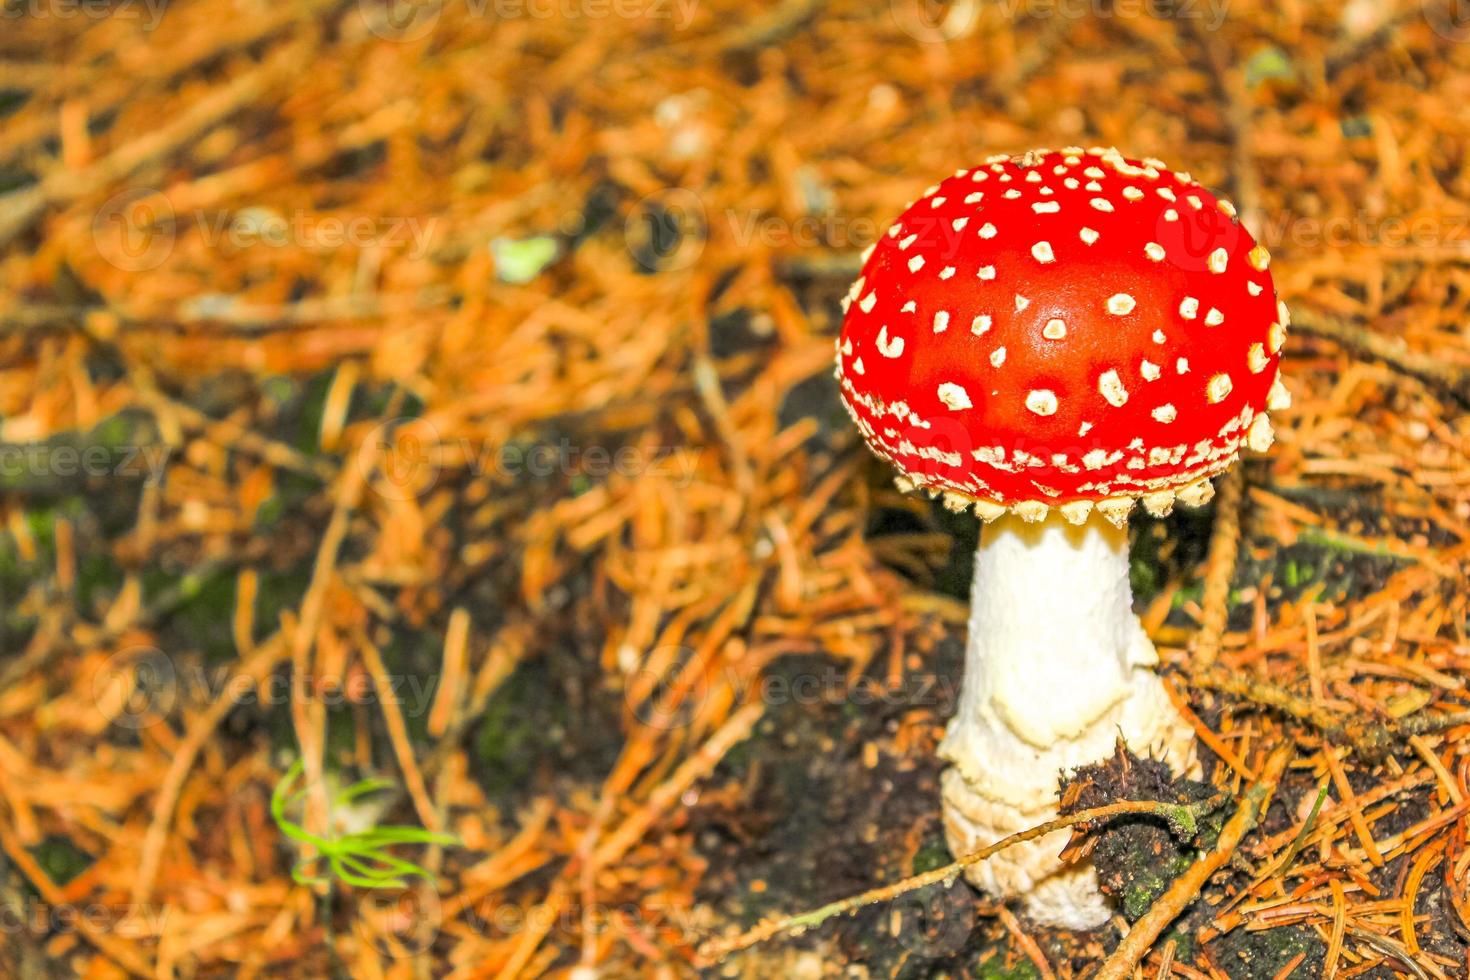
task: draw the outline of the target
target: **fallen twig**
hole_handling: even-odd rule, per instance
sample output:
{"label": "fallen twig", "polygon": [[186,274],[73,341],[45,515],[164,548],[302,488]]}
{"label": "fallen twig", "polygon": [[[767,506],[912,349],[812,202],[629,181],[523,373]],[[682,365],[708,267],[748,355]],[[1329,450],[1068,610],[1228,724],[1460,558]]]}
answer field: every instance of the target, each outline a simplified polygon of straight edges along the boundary
{"label": "fallen twig", "polygon": [[1221,98],[1221,114],[1227,130],[1231,156],[1229,166],[1233,194],[1243,222],[1252,235],[1259,235],[1261,218],[1260,181],[1254,158],[1251,119],[1251,107],[1242,69],[1233,68],[1235,57],[1216,32],[1209,29],[1202,18],[1184,14],[1180,19],[1187,23],[1196,41],[1204,50],[1207,64],[1216,89]]}
{"label": "fallen twig", "polygon": [[109,155],[80,171],[58,170],[37,183],[0,196],[0,247],[28,228],[50,205],[62,203],[101,189],[199,138],[225,118],[256,102],[299,69],[304,54],[299,41],[284,46],[263,63],[204,95],[192,106],[152,132],[121,145]]}
{"label": "fallen twig", "polygon": [[1194,655],[1196,668],[1202,670],[1212,668],[1219,655],[1221,640],[1227,623],[1229,591],[1238,554],[1242,503],[1244,496],[1244,467],[1236,465],[1219,478],[1215,520],[1209,545],[1201,605],[1203,612]]}
{"label": "fallen twig", "polygon": [[1470,407],[1470,372],[1439,358],[1405,349],[1400,341],[1353,324],[1329,314],[1293,308],[1292,323],[1297,333],[1329,340],[1363,358],[1380,360],[1398,372],[1418,380]]}
{"label": "fallen twig", "polygon": [[1421,714],[1390,722],[1384,722],[1358,716],[1344,717],[1270,682],[1217,668],[1198,673],[1190,679],[1195,686],[1237,696],[1263,706],[1275,709],[1313,728],[1330,740],[1351,746],[1358,756],[1369,762],[1381,760],[1392,746],[1413,736],[1436,733],[1470,723],[1470,710],[1439,715]]}
{"label": "fallen twig", "polygon": [[[0,818],[0,848],[45,902],[56,908],[70,907],[68,894],[54,883],[45,870],[22,844],[6,821]],[[130,975],[147,980],[156,975],[143,958],[126,942],[110,932],[104,924],[100,925],[88,915],[75,916],[75,928],[89,942]]]}
{"label": "fallen twig", "polygon": [[801,913],[769,920],[733,937],[707,941],[699,951],[705,961],[716,961],[732,953],[785,933],[800,933],[820,925],[830,918],[897,897],[935,883],[952,884],[966,867],[977,864],[1014,845],[1038,838],[1058,830],[1132,814],[1162,816],[1186,835],[1192,834],[1199,815],[1212,811],[1221,802],[1217,796],[1196,804],[1181,804],[1158,801],[1122,801],[1060,817],[1012,835],[969,854],[947,865]]}
{"label": "fallen twig", "polygon": [[732,28],[719,38],[719,49],[724,55],[754,50],[778,44],[811,20],[821,11],[826,0],[785,0],[761,16]]}

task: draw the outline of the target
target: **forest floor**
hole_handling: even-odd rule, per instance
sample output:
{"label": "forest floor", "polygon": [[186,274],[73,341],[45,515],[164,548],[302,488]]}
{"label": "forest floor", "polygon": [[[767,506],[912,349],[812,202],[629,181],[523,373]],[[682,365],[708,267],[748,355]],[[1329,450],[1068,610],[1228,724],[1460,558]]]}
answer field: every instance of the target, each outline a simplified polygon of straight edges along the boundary
{"label": "forest floor", "polygon": [[[1272,788],[1262,817],[1137,964],[1146,977],[1467,977],[1470,783],[1466,562],[1470,552],[1470,26],[1437,3],[930,3],[512,0],[203,0],[5,4],[0,41],[0,975],[20,977],[828,977],[1087,977],[1200,853],[1184,850],[1160,874],[1113,825],[1094,845],[1122,884],[1119,916],[1089,936],[1044,931],[961,883],[932,886],[709,963],[706,941],[945,864],[934,750],[957,694],[975,521],[898,492],[845,419],[831,375],[833,341],[859,252],[933,179],[996,153],[1081,143],[1162,159],[1232,198],[1265,245],[1293,323],[1283,367],[1295,406],[1274,416],[1276,448],[1245,463],[1208,508],[1133,520],[1133,590],[1167,678],[1195,725],[1221,820]],[[396,852],[429,874],[373,890],[329,874],[326,851],[373,827],[423,829]],[[306,794],[273,814],[272,794],[300,759]],[[1267,768],[1281,746],[1291,754],[1274,788]],[[362,778],[388,788],[344,799]]]}

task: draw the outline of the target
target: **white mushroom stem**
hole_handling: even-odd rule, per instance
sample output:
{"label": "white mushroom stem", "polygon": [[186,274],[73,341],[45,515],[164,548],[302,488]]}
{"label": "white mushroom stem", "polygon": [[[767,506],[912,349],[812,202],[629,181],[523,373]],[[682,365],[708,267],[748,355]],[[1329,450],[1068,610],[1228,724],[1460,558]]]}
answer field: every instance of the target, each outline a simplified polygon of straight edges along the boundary
{"label": "white mushroom stem", "polygon": [[[960,702],[939,751],[951,765],[942,776],[945,828],[952,852],[963,855],[1055,815],[1060,773],[1108,757],[1120,732],[1134,752],[1166,758],[1177,771],[1197,772],[1193,732],[1173,706],[1153,669],[1158,657],[1131,608],[1127,533],[1096,514],[1074,527],[1054,511],[1046,520],[1032,524],[1007,514],[984,526],[976,556],[966,661]],[[1111,916],[1091,865],[1063,866],[1058,857],[1070,834],[1062,830],[1005,851],[968,869],[969,880],[994,896],[1023,896],[1028,913],[1039,922],[1076,929],[1097,927]]]}

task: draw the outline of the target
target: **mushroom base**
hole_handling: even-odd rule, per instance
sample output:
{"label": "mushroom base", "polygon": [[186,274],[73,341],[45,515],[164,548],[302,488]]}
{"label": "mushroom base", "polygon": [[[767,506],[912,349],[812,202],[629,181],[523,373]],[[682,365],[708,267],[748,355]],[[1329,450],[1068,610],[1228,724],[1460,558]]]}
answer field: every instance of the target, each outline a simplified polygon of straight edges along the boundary
{"label": "mushroom base", "polygon": [[[942,777],[944,820],[949,847],[960,856],[1055,817],[1059,775],[1109,756],[1119,733],[1134,752],[1168,759],[1177,770],[1198,774],[1193,731],[1172,705],[1153,669],[1158,657],[1131,608],[1126,532],[1095,516],[1075,527],[1056,515],[1031,525],[1009,514],[984,527],[977,555],[966,666],[960,704],[938,752],[951,766]],[[1064,866],[1058,857],[1070,834],[1060,831],[1010,848],[966,870],[970,881],[995,897],[1023,897],[1027,912],[1039,923],[1075,929],[1094,928],[1112,914],[1090,865]]]}

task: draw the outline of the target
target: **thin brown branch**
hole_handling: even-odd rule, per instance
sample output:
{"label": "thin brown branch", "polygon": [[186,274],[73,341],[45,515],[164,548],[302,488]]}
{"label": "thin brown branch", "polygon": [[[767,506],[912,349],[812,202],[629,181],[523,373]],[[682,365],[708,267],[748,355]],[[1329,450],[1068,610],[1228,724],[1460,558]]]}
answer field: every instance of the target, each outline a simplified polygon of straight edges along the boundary
{"label": "thin brown branch", "polygon": [[1333,742],[1350,745],[1359,757],[1368,762],[1379,762],[1393,746],[1414,736],[1441,732],[1470,723],[1470,710],[1437,715],[1423,714],[1389,722],[1358,716],[1344,717],[1273,683],[1239,673],[1214,668],[1194,675],[1189,679],[1195,686],[1231,695],[1280,712],[1310,727]]}
{"label": "thin brown branch", "polygon": [[81,170],[58,170],[35,184],[0,196],[0,247],[25,230],[49,207],[67,202],[102,189],[171,154],[191,142],[243,108],[257,102],[296,72],[303,58],[302,41],[283,46],[265,62],[237,76],[233,81],[209,92],[188,109],[151,132],[123,144],[107,156]]}
{"label": "thin brown branch", "polygon": [[1419,380],[1442,394],[1449,396],[1470,407],[1470,372],[1438,358],[1406,349],[1401,340],[1383,335],[1328,314],[1305,309],[1293,309],[1292,322],[1296,333],[1332,341],[1360,358],[1381,361],[1397,372]]}
{"label": "thin brown branch", "polygon": [[1262,215],[1259,175],[1254,160],[1250,101],[1242,71],[1232,65],[1232,53],[1216,31],[1211,31],[1199,16],[1183,16],[1196,41],[1205,52],[1205,60],[1221,100],[1221,113],[1227,132],[1230,151],[1229,169],[1233,194],[1247,229],[1256,235]]}
{"label": "thin brown branch", "polygon": [[[46,903],[58,908],[71,907],[69,895],[53,882],[45,870],[18,838],[6,819],[0,819],[0,848]],[[112,933],[105,924],[99,924],[86,915],[75,916],[75,927],[84,938],[130,975],[146,980],[155,976],[154,971],[133,947]]]}
{"label": "thin brown branch", "polygon": [[1215,804],[1214,799],[1195,806],[1155,801],[1122,801],[1059,817],[1011,835],[939,868],[845,898],[802,913],[771,919],[733,937],[708,941],[701,947],[700,956],[708,961],[716,961],[732,953],[786,933],[800,934],[823,923],[834,916],[851,913],[861,908],[887,901],[932,884],[954,882],[965,868],[982,862],[1010,847],[1069,827],[1108,820],[1119,816],[1140,814],[1162,816],[1170,820],[1193,819],[1196,810],[1204,811]]}
{"label": "thin brown branch", "polygon": [[1227,624],[1229,591],[1238,555],[1240,536],[1240,522],[1245,482],[1244,467],[1238,464],[1219,478],[1215,518],[1207,557],[1202,602],[1202,619],[1194,653],[1196,669],[1207,670],[1213,667],[1219,655],[1222,637]]}

